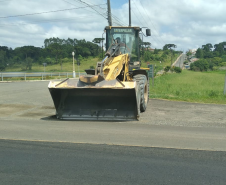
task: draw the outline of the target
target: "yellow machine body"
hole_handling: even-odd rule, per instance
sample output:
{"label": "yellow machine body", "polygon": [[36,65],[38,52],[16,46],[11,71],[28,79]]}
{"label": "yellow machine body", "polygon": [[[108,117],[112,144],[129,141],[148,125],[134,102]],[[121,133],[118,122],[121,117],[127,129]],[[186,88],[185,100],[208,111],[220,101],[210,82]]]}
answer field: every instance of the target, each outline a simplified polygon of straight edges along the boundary
{"label": "yellow machine body", "polygon": [[[121,53],[119,49],[121,45],[116,42],[111,45],[112,50],[106,53],[106,57],[100,62],[98,62],[95,70],[91,70],[87,75],[80,76],[79,79],[70,78],[62,81],[56,80],[49,83],[48,87],[54,103],[57,118],[61,119],[82,120],[138,120],[140,115],[141,93],[142,89],[139,81],[134,80],[133,76],[141,73],[146,74],[145,70],[140,69],[131,70],[131,60],[130,53]],[[149,88],[145,87],[146,91]]]}

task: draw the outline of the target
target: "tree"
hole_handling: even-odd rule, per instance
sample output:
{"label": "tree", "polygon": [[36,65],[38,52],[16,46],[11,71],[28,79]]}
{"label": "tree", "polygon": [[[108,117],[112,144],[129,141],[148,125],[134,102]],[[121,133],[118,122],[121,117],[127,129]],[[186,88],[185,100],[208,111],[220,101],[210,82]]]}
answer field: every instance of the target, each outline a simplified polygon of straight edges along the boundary
{"label": "tree", "polygon": [[155,48],[154,53],[154,54],[158,54],[158,49]]}
{"label": "tree", "polygon": [[22,70],[31,70],[32,69],[32,65],[33,59],[29,57],[27,57],[23,63]]}
{"label": "tree", "polygon": [[211,50],[213,47],[211,43],[209,43],[205,45],[202,45],[202,49],[207,52],[211,51]]}
{"label": "tree", "polygon": [[176,48],[176,45],[174,44],[165,44],[163,48],[164,51],[170,49],[168,48],[172,49],[170,48]]}
{"label": "tree", "polygon": [[144,44],[145,48],[149,48],[151,45],[151,43],[149,42],[143,42],[143,46]]}
{"label": "tree", "polygon": [[168,49],[168,44],[165,44],[163,47],[163,51],[169,50]]}
{"label": "tree", "polygon": [[94,38],[92,42],[100,45],[99,46],[98,48],[97,46],[97,52],[99,52],[99,49],[98,49],[100,46],[101,41],[105,40],[103,39],[105,38]]}
{"label": "tree", "polygon": [[60,44],[56,43],[51,43],[53,44],[48,45],[48,48],[51,54],[55,56],[55,60],[57,64],[58,62],[59,56],[62,52],[62,48]]}
{"label": "tree", "polygon": [[203,52],[203,50],[199,48],[198,48],[195,55],[197,58],[203,58],[204,57]]}
{"label": "tree", "polygon": [[82,60],[83,60],[83,58],[80,54],[77,59],[77,65],[80,65]]}
{"label": "tree", "polygon": [[196,71],[207,71],[209,68],[209,64],[207,60],[205,59],[200,59],[196,61],[190,65],[190,69]]}
{"label": "tree", "polygon": [[4,51],[0,50],[0,71],[1,71],[5,70],[6,66],[7,59],[6,56],[6,51]]}
{"label": "tree", "polygon": [[190,51],[189,50],[186,54],[188,57],[192,55],[192,52]]}
{"label": "tree", "polygon": [[28,68],[30,71],[32,69],[32,65],[33,59],[29,57],[28,57],[26,61],[27,63],[26,70]]}

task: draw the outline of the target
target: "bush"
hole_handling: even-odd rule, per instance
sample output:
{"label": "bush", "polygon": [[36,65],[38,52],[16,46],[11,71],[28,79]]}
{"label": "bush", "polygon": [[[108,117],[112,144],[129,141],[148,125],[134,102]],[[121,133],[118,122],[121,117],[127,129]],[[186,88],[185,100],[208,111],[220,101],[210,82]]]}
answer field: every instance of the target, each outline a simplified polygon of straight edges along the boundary
{"label": "bush", "polygon": [[204,59],[200,59],[196,61],[190,65],[190,69],[196,71],[207,71],[209,68],[209,64],[207,60]]}
{"label": "bush", "polygon": [[62,59],[62,63],[67,63],[71,62],[72,64],[73,60],[74,59],[66,58],[68,57]]}
{"label": "bush", "polygon": [[170,66],[166,66],[164,69],[165,72],[168,72],[170,70]]}
{"label": "bush", "polygon": [[182,71],[183,70],[179,67],[174,67],[174,71],[177,73],[181,73]]}
{"label": "bush", "polygon": [[215,66],[213,67],[213,71],[215,71],[219,70],[219,67]]}
{"label": "bush", "polygon": [[169,71],[174,72],[174,70],[175,66],[174,66],[169,69],[171,70]]}
{"label": "bush", "polygon": [[184,64],[188,64],[188,63],[187,59],[185,62],[184,60]]}
{"label": "bush", "polygon": [[219,65],[222,66],[226,66],[226,62],[223,62]]}

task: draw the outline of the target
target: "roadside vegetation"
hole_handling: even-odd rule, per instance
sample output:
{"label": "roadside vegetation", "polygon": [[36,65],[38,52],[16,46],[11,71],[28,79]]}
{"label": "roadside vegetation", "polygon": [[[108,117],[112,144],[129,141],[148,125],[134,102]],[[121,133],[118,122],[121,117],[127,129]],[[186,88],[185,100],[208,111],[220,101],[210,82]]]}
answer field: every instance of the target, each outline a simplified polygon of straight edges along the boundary
{"label": "roadside vegetation", "polygon": [[[222,68],[224,66],[226,66],[226,50],[225,52],[226,46],[226,42],[222,42],[213,46],[213,45],[209,43],[205,45],[202,45],[202,48],[198,48],[195,55],[195,56],[200,59],[196,61],[190,65],[190,69],[194,71],[203,71],[214,70],[218,70]],[[192,54],[187,52],[188,56]]]}
{"label": "roadside vegetation", "polygon": [[181,51],[177,51],[171,50],[166,47],[164,47],[168,45],[166,45],[162,48],[164,49],[154,49],[154,51],[148,49],[151,49],[149,48],[143,48],[141,55],[142,67],[146,67],[150,64],[154,65],[155,67],[155,72],[157,72],[165,69],[168,65],[169,68],[173,62],[174,63],[179,56],[182,52]]}
{"label": "roadside vegetation", "polygon": [[[73,70],[73,61],[72,57],[70,58],[66,58],[62,59],[63,63],[62,67],[60,64],[52,64],[46,65],[45,70],[47,72],[72,72]],[[85,57],[79,60],[80,64],[79,66],[78,66],[75,60],[75,71],[78,72],[78,67],[79,69],[79,71],[82,72],[86,69],[89,69],[96,66],[96,63],[101,60],[100,59],[99,57]],[[34,63],[31,70],[27,70],[25,71],[21,69],[21,65],[20,64],[16,64],[11,67],[7,67],[5,71],[6,72],[32,72],[43,72],[44,70],[44,66],[36,63]]]}
{"label": "roadside vegetation", "polygon": [[[45,39],[42,47],[26,46],[18,47],[14,49],[4,46],[0,46],[0,71],[7,72],[43,72],[44,68],[43,63],[46,65],[45,70],[47,72],[70,72],[73,70],[72,63],[72,51],[76,52],[75,53],[75,68],[76,72],[84,72],[85,69],[95,68],[97,62],[102,60],[105,51],[102,51],[101,47],[103,38],[94,38],[92,42],[86,41],[85,39],[81,40],[68,38],[69,39],[61,39],[52,37],[54,38]],[[155,71],[163,70],[166,66],[170,66],[172,62],[174,62],[181,53],[180,51],[169,50],[166,46],[163,50],[159,49],[151,49],[149,42],[141,42],[141,55],[142,67],[147,67],[148,64],[153,64],[155,67]]]}
{"label": "roadside vegetation", "polygon": [[[91,58],[98,58],[102,55],[101,46],[102,38],[94,38],[92,42],[87,41],[84,39],[81,40],[68,38],[69,39],[61,39],[52,37],[54,38],[45,39],[42,47],[28,46],[24,46],[13,49],[6,46],[0,46],[0,71],[43,71],[43,62],[48,66],[53,66],[48,70],[57,71],[63,71],[67,70],[67,63],[71,63],[72,67],[72,51],[76,52],[75,53],[75,63],[79,63],[78,64]],[[87,65],[92,65],[93,60],[92,60],[88,62],[87,61]],[[68,70],[72,72],[72,69]]]}
{"label": "roadside vegetation", "polygon": [[153,88],[150,79],[150,98],[156,98],[174,100],[203,103],[207,103],[226,104],[226,95],[223,95],[224,82],[225,76],[225,71],[216,71],[200,72],[196,72],[184,69],[182,73],[170,73],[160,76],[156,77],[155,80],[154,86]]}
{"label": "roadside vegetation", "polygon": [[[175,61],[182,52],[169,49],[166,44],[161,51],[161,49],[150,49],[150,43],[144,42],[141,46],[141,55],[142,67],[146,67],[150,64],[154,64],[155,74],[162,70],[164,75],[155,77],[155,83],[154,87],[150,86],[150,98],[158,98],[193,102],[226,104],[226,96],[223,95],[224,79],[225,71],[219,71],[218,67],[223,66],[226,61],[226,53],[222,47],[222,44],[214,46],[215,50],[211,52],[211,44],[204,45],[202,49],[199,48],[196,54],[200,59],[195,63],[192,64],[191,68],[193,71],[189,70],[183,70],[183,72],[178,68],[171,68],[171,64]],[[75,51],[75,71],[84,72],[85,69],[95,68],[97,62],[101,60],[103,55],[101,47],[102,38],[96,38],[91,42],[83,40],[72,39],[68,38],[67,40],[56,38],[45,39],[43,47],[24,46],[13,49],[5,46],[0,46],[0,71],[9,72],[26,72],[30,73],[35,72],[43,72],[44,68],[43,63],[46,63],[45,72],[72,72],[72,51]],[[45,80],[60,78],[66,78],[66,76],[55,76],[45,75],[42,77],[27,77],[26,80],[39,80],[42,78]],[[4,80],[24,80],[24,77],[18,77],[10,78],[4,77]],[[194,71],[204,71],[202,72],[194,72]]]}

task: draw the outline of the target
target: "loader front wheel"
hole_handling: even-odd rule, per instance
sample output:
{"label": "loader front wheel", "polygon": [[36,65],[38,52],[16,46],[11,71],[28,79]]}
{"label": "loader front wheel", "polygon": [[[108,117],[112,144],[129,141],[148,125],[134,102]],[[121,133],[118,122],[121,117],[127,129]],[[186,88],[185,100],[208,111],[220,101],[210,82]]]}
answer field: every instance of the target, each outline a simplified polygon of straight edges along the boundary
{"label": "loader front wheel", "polygon": [[146,110],[147,105],[149,98],[149,84],[146,76],[144,75],[139,74],[137,75],[136,75],[133,77],[139,85],[140,87],[140,111],[143,112]]}

